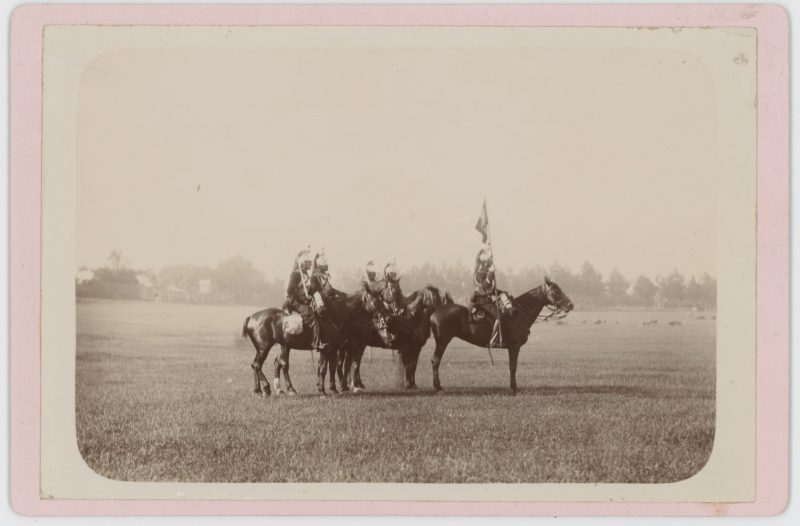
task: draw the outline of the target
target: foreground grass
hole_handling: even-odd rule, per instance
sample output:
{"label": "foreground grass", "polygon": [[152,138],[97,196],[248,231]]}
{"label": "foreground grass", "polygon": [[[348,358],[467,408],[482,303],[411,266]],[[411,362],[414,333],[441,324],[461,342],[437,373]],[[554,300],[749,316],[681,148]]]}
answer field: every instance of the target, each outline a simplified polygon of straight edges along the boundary
{"label": "foreground grass", "polygon": [[[422,390],[410,393],[399,387],[397,366],[388,351],[376,350],[362,367],[368,393],[320,398],[314,394],[311,354],[297,350],[292,357],[292,378],[302,397],[254,397],[250,366],[254,353],[248,342],[235,337],[248,308],[92,301],[79,303],[76,382],[77,439],[81,453],[91,468],[108,478],[143,481],[446,482],[671,482],[689,477],[701,469],[711,452],[714,433],[714,322],[690,320],[678,313],[660,317],[685,320],[683,326],[641,326],[641,319],[656,317],[651,313],[607,313],[605,325],[581,324],[591,315],[575,313],[567,326],[535,325],[530,343],[523,349],[517,377],[521,392],[509,397],[506,351],[494,351],[494,368],[485,350],[454,343],[445,355],[440,371],[446,392],[433,394],[430,368],[431,343],[423,350],[417,377]],[[264,368],[271,379],[272,355]]]}

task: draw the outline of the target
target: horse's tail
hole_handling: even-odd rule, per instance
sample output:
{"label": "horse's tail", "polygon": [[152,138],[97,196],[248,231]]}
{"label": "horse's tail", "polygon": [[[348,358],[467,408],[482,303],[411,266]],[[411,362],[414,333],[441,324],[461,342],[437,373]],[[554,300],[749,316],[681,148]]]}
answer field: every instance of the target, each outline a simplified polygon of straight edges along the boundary
{"label": "horse's tail", "polygon": [[242,338],[248,337],[249,333],[248,332],[248,325],[250,320],[250,316],[247,316],[244,320],[243,324],[242,325],[241,332],[240,334]]}

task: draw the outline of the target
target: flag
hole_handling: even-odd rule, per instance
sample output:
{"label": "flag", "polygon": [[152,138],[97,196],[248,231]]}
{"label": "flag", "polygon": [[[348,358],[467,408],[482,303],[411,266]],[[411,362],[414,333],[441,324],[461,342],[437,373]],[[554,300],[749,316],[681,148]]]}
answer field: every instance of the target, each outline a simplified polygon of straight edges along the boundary
{"label": "flag", "polygon": [[478,232],[482,235],[482,242],[485,244],[488,238],[488,217],[486,204],[486,200],[484,198],[481,214],[475,227]]}

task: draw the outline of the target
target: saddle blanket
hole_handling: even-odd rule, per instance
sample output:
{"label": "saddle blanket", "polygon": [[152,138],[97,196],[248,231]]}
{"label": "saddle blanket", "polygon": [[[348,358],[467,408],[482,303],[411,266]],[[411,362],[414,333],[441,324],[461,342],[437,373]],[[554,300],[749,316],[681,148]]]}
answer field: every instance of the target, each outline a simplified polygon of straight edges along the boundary
{"label": "saddle blanket", "polygon": [[291,335],[297,335],[303,332],[303,322],[302,318],[300,314],[296,312],[292,312],[291,314],[283,316],[282,327],[284,334]]}

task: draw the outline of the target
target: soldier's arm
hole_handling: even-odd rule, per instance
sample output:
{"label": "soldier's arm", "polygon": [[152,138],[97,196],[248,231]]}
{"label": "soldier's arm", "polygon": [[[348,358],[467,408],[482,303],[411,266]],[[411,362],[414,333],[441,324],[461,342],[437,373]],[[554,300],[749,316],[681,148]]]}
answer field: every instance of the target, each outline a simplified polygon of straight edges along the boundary
{"label": "soldier's arm", "polygon": [[308,287],[308,295],[312,295],[316,292],[322,292],[323,287],[321,282],[318,276],[313,275],[309,278]]}
{"label": "soldier's arm", "polygon": [[300,282],[300,276],[299,272],[295,271],[290,275],[287,285],[286,292],[286,299],[288,300],[292,298],[295,291]]}

